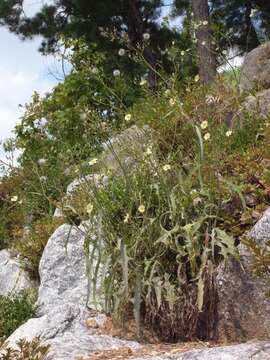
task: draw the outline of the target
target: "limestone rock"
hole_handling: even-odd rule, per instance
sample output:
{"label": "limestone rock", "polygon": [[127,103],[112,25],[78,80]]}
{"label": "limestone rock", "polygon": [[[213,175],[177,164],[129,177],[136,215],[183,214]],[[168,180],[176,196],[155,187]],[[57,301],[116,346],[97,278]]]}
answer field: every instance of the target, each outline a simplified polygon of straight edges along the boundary
{"label": "limestone rock", "polygon": [[[245,246],[241,245],[239,249],[241,257],[241,263],[231,259],[227,264],[224,263],[219,266],[217,280],[219,300],[218,311],[219,316],[218,323],[218,332],[221,340],[240,341],[254,339],[270,339],[270,298],[266,296],[266,292],[269,286],[269,279],[256,277],[252,272],[252,257]],[[270,229],[270,209],[268,209],[250,232],[250,236],[255,240],[261,244],[269,239]]]}
{"label": "limestone rock", "polygon": [[114,173],[118,175],[122,175],[124,170],[129,171],[134,168],[138,160],[141,159],[146,147],[147,147],[147,143],[151,141],[151,136],[153,131],[147,126],[140,128],[134,125],[119,134],[109,140],[103,144],[104,150],[100,161],[103,167],[110,170]]}
{"label": "limestone rock", "polygon": [[1,250],[0,253],[0,295],[6,296],[10,293],[19,292],[19,291],[35,287],[35,284],[30,279],[26,271],[22,267],[20,263],[16,258],[12,256],[11,252],[8,250]]}
{"label": "limestone rock", "polygon": [[243,63],[241,75],[240,82],[239,86],[241,91],[243,92],[252,90],[253,88],[262,89],[266,89],[270,88],[270,42],[267,42],[262,45],[254,49],[249,53],[247,55]]}
{"label": "limestone rock", "polygon": [[[258,92],[256,95],[251,95],[246,98],[242,106],[243,110],[242,111],[246,112],[250,115],[256,115],[257,117],[268,118],[270,113],[270,89],[269,89]],[[241,112],[240,115],[241,117]]]}
{"label": "limestone rock", "polygon": [[189,351],[183,354],[176,354],[168,356],[160,356],[137,358],[133,360],[250,360],[270,360],[270,342],[250,342],[252,343],[247,343],[236,345],[220,347],[216,347],[207,349],[201,349]]}
{"label": "limestone rock", "polygon": [[[30,319],[13,333],[7,341],[11,347],[16,347],[16,342],[21,338],[25,338],[30,341],[35,337],[39,336],[42,344],[50,345],[50,350],[46,360],[73,360],[75,356],[85,356],[94,351],[116,348],[123,346],[137,347],[140,345],[135,342],[128,342],[113,338],[109,336],[99,336],[94,334],[93,330],[87,328],[87,320],[93,316],[89,311],[86,305],[87,299],[87,282],[86,267],[84,251],[85,232],[88,228],[86,222],[79,228],[69,225],[63,225],[58,228],[50,238],[46,246],[41,259],[39,270],[41,282],[39,290],[37,318]],[[104,314],[94,315],[94,320],[98,323],[102,323],[105,318]]]}
{"label": "limestone rock", "polygon": [[251,230],[249,235],[255,240],[259,243],[263,243],[269,240],[270,240],[270,208],[266,210],[263,215],[254,226]]}

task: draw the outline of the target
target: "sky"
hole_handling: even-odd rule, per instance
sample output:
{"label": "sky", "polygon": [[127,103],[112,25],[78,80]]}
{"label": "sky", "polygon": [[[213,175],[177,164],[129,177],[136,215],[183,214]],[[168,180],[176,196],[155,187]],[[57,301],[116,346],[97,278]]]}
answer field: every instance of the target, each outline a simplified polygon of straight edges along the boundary
{"label": "sky", "polygon": [[[23,108],[19,106],[31,101],[31,96],[35,90],[42,94],[49,92],[57,82],[52,73],[56,73],[56,70],[59,66],[53,56],[45,57],[38,52],[38,48],[40,43],[40,39],[29,40],[23,42],[15,35],[11,33],[4,27],[0,27],[0,44],[2,49],[0,57],[0,142],[12,135],[12,131],[20,119],[23,114]],[[40,5],[41,1],[33,0],[27,0],[25,10],[29,15],[35,12]]]}

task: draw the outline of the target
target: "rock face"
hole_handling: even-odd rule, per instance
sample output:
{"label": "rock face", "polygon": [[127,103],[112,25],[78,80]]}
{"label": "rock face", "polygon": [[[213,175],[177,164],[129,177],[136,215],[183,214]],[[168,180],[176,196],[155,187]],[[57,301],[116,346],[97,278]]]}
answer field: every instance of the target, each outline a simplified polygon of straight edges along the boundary
{"label": "rock face", "polygon": [[250,360],[270,360],[270,342],[255,342],[253,343],[249,343],[237,345],[223,347],[219,347],[207,349],[201,349],[197,350],[189,351],[183,354],[177,354],[166,357],[162,356],[148,357],[133,359],[136,360]]}
{"label": "rock face", "polygon": [[[232,260],[225,264],[224,263],[219,267],[217,279],[219,299],[218,312],[218,331],[220,340],[235,341],[241,341],[253,339],[270,339],[270,298],[266,297],[265,293],[270,285],[267,279],[255,277],[252,273],[251,256],[245,246],[241,245],[240,249],[241,259],[241,263]],[[268,209],[263,216],[251,230],[250,235],[253,239],[262,244],[264,242],[269,239],[270,233],[270,209]]]}
{"label": "rock face", "polygon": [[0,253],[0,295],[6,296],[10,293],[15,293],[26,289],[35,287],[35,285],[30,279],[27,273],[23,270],[21,265],[17,259],[13,257],[9,250],[2,250]]}
{"label": "rock face", "polygon": [[151,141],[151,136],[152,132],[148,126],[140,128],[134,125],[129,128],[125,130],[120,134],[112,138],[104,144],[104,151],[101,160],[103,167],[109,170],[118,175],[122,175],[124,170],[129,171],[135,166],[138,159],[142,159],[142,155],[147,146],[147,142]]}
{"label": "rock face", "polygon": [[[30,319],[10,336],[8,340],[10,346],[15,347],[16,342],[21,338],[25,338],[29,340],[39,336],[42,343],[51,345],[47,360],[70,360],[79,355],[84,356],[93,351],[109,349],[124,346],[134,347],[139,346],[137,343],[123,341],[109,336],[99,336],[95,335],[86,327],[86,320],[92,317],[86,306],[87,296],[87,279],[85,266],[84,245],[85,235],[83,230],[69,225],[61,225],[50,238],[44,251],[40,264],[40,272],[41,284],[39,289],[37,318]],[[95,322],[100,323],[104,321],[104,315],[95,315]]]}
{"label": "rock face", "polygon": [[253,90],[253,88],[266,89],[270,88],[270,42],[267,42],[262,45],[256,48],[249,53],[246,57],[243,64],[242,70],[239,87],[242,92]]}
{"label": "rock face", "polygon": [[243,104],[243,109],[244,107],[245,112],[247,112],[251,115],[256,114],[256,116],[259,116],[263,118],[267,118],[269,116],[270,110],[270,89],[269,89],[258,92],[256,95],[251,95],[246,98]]}

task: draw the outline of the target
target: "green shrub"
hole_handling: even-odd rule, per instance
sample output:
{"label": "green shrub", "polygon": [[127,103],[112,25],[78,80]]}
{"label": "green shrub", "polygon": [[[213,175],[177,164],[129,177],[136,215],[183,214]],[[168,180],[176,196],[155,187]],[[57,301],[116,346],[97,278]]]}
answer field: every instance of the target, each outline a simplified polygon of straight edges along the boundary
{"label": "green shrub", "polygon": [[0,296],[0,339],[6,338],[10,336],[16,329],[34,315],[34,303],[36,299],[36,294],[30,293],[26,291],[17,294],[11,294],[7,297],[3,296]]}

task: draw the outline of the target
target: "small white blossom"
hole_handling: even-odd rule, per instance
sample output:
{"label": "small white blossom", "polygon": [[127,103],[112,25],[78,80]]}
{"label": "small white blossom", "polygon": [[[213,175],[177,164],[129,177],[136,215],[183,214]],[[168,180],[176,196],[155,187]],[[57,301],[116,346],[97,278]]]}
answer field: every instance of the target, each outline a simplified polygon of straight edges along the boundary
{"label": "small white blossom", "polygon": [[164,95],[167,99],[170,95],[171,91],[168,89],[164,92]]}
{"label": "small white blossom", "polygon": [[98,160],[99,159],[95,158],[91,160],[90,160],[88,164],[91,166],[95,165],[98,161]]}
{"label": "small white blossom", "polygon": [[185,51],[182,50],[180,54],[182,55],[180,56],[184,56],[185,55]]}
{"label": "small white blossom", "polygon": [[43,158],[42,158],[38,160],[38,164],[41,165],[42,165],[46,164],[47,160]]}
{"label": "small white blossom", "polygon": [[12,196],[10,200],[12,201],[10,202],[17,202],[18,200],[18,196],[14,196],[13,197]]}
{"label": "small white blossom", "polygon": [[198,74],[197,74],[194,79],[195,82],[198,82],[200,78]]}
{"label": "small white blossom", "polygon": [[146,151],[146,155],[151,155],[152,154],[152,150],[149,146]]}
{"label": "small white blossom", "polygon": [[208,123],[206,120],[202,122],[200,126],[201,126],[202,129],[206,129],[208,127]]}
{"label": "small white blossom", "polygon": [[41,176],[40,179],[41,182],[46,182],[47,181],[47,177],[45,176]]}
{"label": "small white blossom", "polygon": [[230,137],[232,135],[232,131],[230,130],[228,130],[225,135],[227,136],[225,137]]}
{"label": "small white blossom", "polygon": [[120,56],[124,56],[125,54],[125,49],[121,48],[120,50],[119,48],[118,55]]}
{"label": "small white blossom", "polygon": [[207,24],[208,26],[208,20],[207,22],[206,20],[202,22],[202,25],[206,26]]}
{"label": "small white blossom", "polygon": [[125,117],[125,121],[130,121],[132,117],[132,115],[130,114],[126,114]]}
{"label": "small white blossom", "polygon": [[91,70],[93,74],[98,74],[98,68],[97,67],[93,67]]}
{"label": "small white blossom", "polygon": [[143,35],[143,39],[147,41],[148,40],[150,39],[150,34],[148,33],[144,33]]}
{"label": "small white blossom", "polygon": [[174,106],[176,103],[176,99],[175,98],[171,98],[169,101],[170,106]]}
{"label": "small white blossom", "polygon": [[120,70],[116,69],[113,71],[113,76],[115,77],[119,77],[121,73],[120,74]]}
{"label": "small white blossom", "polygon": [[172,167],[168,164],[167,164],[163,166],[163,170],[166,172],[170,170],[171,168]]}
{"label": "small white blossom", "polygon": [[145,206],[144,205],[140,205],[138,209],[139,212],[143,214],[145,211]]}
{"label": "small white blossom", "polygon": [[143,78],[142,78],[140,82],[140,86],[143,86],[147,84],[147,80]]}
{"label": "small white blossom", "polygon": [[204,136],[204,140],[207,140],[205,141],[209,140],[211,135],[209,134],[211,133],[206,133]]}

